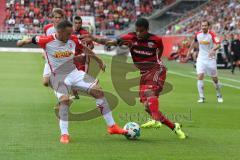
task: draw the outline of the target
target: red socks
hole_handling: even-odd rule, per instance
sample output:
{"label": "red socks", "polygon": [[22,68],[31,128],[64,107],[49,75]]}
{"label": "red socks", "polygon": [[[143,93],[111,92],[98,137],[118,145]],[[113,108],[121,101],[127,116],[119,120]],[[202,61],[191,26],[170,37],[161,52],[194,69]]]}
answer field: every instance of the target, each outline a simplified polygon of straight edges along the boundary
{"label": "red socks", "polygon": [[169,128],[174,129],[175,125],[162,114],[159,110],[159,102],[157,97],[149,97],[147,100],[149,108],[151,114],[153,119],[159,121],[164,124],[168,126]]}

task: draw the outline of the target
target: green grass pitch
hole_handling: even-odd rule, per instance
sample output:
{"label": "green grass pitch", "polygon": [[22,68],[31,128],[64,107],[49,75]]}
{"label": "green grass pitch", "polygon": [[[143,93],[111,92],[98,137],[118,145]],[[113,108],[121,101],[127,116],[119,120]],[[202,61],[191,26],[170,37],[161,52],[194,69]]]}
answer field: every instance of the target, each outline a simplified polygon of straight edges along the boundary
{"label": "green grass pitch", "polygon": [[[219,73],[221,81],[224,85],[222,89],[224,100],[224,104],[217,104],[214,87],[211,82],[205,82],[205,93],[207,102],[204,104],[197,104],[198,97],[194,69],[191,64],[179,64],[175,62],[166,62],[169,72],[166,80],[173,85],[173,90],[167,94],[160,96],[160,107],[162,112],[166,113],[171,119],[176,120],[183,124],[183,129],[190,137],[185,140],[180,140],[165,126],[159,129],[142,129],[140,139],[135,141],[126,140],[123,136],[111,136],[106,133],[106,125],[101,117],[89,121],[81,122],[70,122],[71,143],[67,145],[63,145],[59,143],[59,130],[53,107],[56,103],[56,98],[51,90],[42,86],[41,81],[43,66],[44,62],[39,54],[30,54],[0,53],[0,119],[0,160],[63,160],[67,159],[72,160],[97,160],[101,159],[108,160],[132,160],[134,159],[159,160],[237,160],[240,156],[239,148],[240,132],[240,101],[239,97],[240,93],[240,74],[237,70],[235,75],[231,75],[229,70],[220,70]],[[130,120],[141,123],[147,118],[143,108],[139,102],[134,106],[128,106],[124,101],[119,98],[119,103],[117,107],[113,112],[116,121],[122,126]],[[107,56],[101,56],[108,66],[106,71],[99,76],[101,87],[117,96],[111,81],[110,74],[111,57]],[[73,112],[83,112],[91,109],[95,106],[95,102],[91,99],[87,98],[82,98],[78,101],[74,102],[71,108]],[[137,76],[138,72],[133,74]]]}

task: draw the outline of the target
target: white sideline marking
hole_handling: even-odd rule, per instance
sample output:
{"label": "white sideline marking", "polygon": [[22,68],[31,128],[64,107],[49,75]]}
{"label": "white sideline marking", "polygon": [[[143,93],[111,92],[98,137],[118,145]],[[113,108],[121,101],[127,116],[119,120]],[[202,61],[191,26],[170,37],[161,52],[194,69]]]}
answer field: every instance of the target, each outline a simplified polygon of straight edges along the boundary
{"label": "white sideline marking", "polygon": [[[18,47],[14,48],[0,47],[0,53],[8,52],[23,53],[43,53],[43,49],[39,48],[19,48],[21,47],[17,48]],[[97,54],[99,54],[112,55],[110,56],[116,55],[116,50],[112,51],[108,52],[110,51],[106,51],[102,48],[104,47],[94,47],[96,48],[92,50]]]}
{"label": "white sideline marking", "polygon": [[[222,77],[218,76],[219,79],[228,80],[229,81],[236,82],[240,83],[240,81],[235,79],[228,78],[224,77],[220,76]],[[189,72],[191,73],[195,75],[197,74],[194,72]]]}
{"label": "white sideline marking", "polygon": [[[184,77],[195,79],[197,80],[198,79],[194,76],[189,75],[176,72],[168,70],[168,73],[173,74]],[[240,87],[238,86],[233,85],[225,83],[220,83],[221,85],[229,87],[236,89],[240,89]],[[204,81],[206,81],[212,83],[212,80],[205,79]]]}

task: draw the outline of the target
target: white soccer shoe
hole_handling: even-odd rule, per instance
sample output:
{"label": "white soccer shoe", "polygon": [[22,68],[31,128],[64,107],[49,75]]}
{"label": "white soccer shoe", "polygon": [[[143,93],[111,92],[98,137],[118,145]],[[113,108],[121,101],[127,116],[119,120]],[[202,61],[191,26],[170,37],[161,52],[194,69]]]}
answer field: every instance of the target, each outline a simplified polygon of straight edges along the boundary
{"label": "white soccer shoe", "polygon": [[204,97],[200,97],[198,101],[196,102],[200,103],[204,103],[205,102],[205,98]]}
{"label": "white soccer shoe", "polygon": [[218,96],[217,99],[218,103],[223,103],[223,99],[222,96]]}

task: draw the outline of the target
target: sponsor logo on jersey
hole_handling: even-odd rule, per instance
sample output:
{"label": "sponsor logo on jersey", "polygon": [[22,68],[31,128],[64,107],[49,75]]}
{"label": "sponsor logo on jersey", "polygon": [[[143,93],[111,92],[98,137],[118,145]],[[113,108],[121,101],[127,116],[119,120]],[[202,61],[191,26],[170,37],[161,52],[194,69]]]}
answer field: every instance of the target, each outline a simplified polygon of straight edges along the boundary
{"label": "sponsor logo on jersey", "polygon": [[64,58],[69,57],[74,53],[70,51],[57,51],[56,53],[55,51],[54,57],[57,58]]}
{"label": "sponsor logo on jersey", "polygon": [[138,54],[145,55],[152,55],[154,53],[150,52],[144,51],[134,49],[133,51]]}
{"label": "sponsor logo on jersey", "polygon": [[205,45],[209,45],[211,43],[208,41],[203,40],[199,42],[200,44]]}

